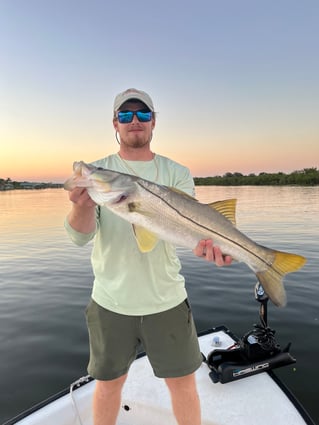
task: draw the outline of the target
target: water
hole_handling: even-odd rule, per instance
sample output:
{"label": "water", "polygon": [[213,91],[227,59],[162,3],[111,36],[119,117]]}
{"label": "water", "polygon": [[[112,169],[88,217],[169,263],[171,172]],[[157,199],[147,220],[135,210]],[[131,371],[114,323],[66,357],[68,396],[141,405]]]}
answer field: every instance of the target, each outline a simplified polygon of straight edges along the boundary
{"label": "water", "polygon": [[[37,191],[22,191],[0,192],[0,411],[0,423],[67,386],[80,376],[85,374],[88,357],[88,341],[83,311],[90,296],[92,277],[89,258],[91,246],[76,248],[68,239],[63,227],[64,217],[69,209],[69,203],[65,192],[59,188]],[[269,325],[276,329],[278,342],[283,346],[292,341],[291,353],[297,358],[297,364],[277,370],[278,374],[304,405],[315,420],[319,422],[318,390],[319,374],[318,362],[319,354],[319,296],[318,273],[319,209],[319,187],[197,187],[197,196],[202,202],[206,202],[234,197],[238,198],[237,217],[238,228],[263,245],[305,255],[308,259],[307,265],[300,271],[287,276],[286,283],[288,306],[281,310],[269,303]],[[219,268],[193,256],[188,250],[179,249],[196,324],[199,331],[220,324],[226,324],[238,337],[249,331],[258,320],[258,305],[254,298],[253,291],[256,280],[252,272],[243,264],[234,264],[230,267]]]}

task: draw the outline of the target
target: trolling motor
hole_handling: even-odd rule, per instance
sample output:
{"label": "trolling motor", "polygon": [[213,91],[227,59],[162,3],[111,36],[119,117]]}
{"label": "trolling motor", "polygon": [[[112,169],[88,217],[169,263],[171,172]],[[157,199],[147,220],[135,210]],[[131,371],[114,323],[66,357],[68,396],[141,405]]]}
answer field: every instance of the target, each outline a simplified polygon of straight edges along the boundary
{"label": "trolling motor", "polygon": [[213,382],[225,383],[283,366],[297,362],[289,353],[291,343],[288,344],[286,348],[282,350],[275,338],[275,330],[268,328],[268,302],[269,298],[265,292],[261,284],[258,282],[255,287],[255,300],[260,303],[259,312],[260,323],[254,325],[254,329],[245,334],[240,340],[225,327],[223,326],[214,329],[222,336],[224,331],[227,340],[230,336],[235,343],[224,349],[222,348],[215,348],[207,357],[206,361],[211,371],[209,375]]}
{"label": "trolling motor", "polygon": [[268,303],[269,297],[265,292],[261,284],[258,281],[255,287],[255,300],[260,303],[259,314],[260,324],[255,324],[254,329],[243,336],[241,340],[241,346],[244,351],[247,358],[253,360],[265,358],[265,356],[273,356],[281,351],[280,346],[275,339],[275,330],[268,328]]}

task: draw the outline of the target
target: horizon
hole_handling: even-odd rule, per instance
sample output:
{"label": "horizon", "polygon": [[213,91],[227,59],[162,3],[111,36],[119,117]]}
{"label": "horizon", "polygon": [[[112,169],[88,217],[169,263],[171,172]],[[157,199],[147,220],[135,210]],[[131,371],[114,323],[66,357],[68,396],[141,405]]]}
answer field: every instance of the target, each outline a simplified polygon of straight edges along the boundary
{"label": "horizon", "polygon": [[[239,171],[226,171],[224,174],[208,175],[203,176],[199,175],[192,175],[193,178],[200,178],[221,177],[225,177],[225,175],[229,173],[234,174],[239,173],[246,177],[252,174],[258,177],[260,175],[264,173],[267,174],[282,174],[287,175],[291,174],[295,172],[301,172],[308,169],[314,169],[318,171],[318,167],[302,167],[302,168],[286,172],[282,171],[271,171],[269,172],[265,171],[261,171],[256,173],[252,172],[242,173]],[[29,183],[33,183],[38,184],[36,183],[55,184],[63,184],[67,178],[68,178],[72,175],[70,174],[63,180],[58,181],[56,180],[47,180],[39,178],[29,180],[27,179],[17,180],[9,176],[5,178],[0,175],[0,179],[5,181],[9,179],[12,182],[22,183],[24,182]]]}

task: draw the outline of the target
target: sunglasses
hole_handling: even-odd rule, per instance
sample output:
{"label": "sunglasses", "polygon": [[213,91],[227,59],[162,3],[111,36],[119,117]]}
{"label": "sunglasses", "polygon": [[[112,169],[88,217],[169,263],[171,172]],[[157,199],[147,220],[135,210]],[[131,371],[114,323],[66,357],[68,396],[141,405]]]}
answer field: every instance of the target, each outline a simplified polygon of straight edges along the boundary
{"label": "sunglasses", "polygon": [[134,115],[136,115],[139,122],[147,122],[151,121],[152,117],[152,112],[147,110],[140,110],[136,111],[119,111],[117,114],[117,118],[120,124],[132,123]]}

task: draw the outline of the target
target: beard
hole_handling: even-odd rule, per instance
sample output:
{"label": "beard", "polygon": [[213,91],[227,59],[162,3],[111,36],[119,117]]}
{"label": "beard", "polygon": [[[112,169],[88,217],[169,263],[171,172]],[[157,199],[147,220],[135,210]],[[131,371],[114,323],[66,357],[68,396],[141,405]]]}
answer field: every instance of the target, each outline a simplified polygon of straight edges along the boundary
{"label": "beard", "polygon": [[128,137],[121,138],[121,143],[127,146],[127,147],[136,148],[142,148],[150,143],[151,137],[147,137],[144,133],[140,132],[142,133],[129,133]]}

